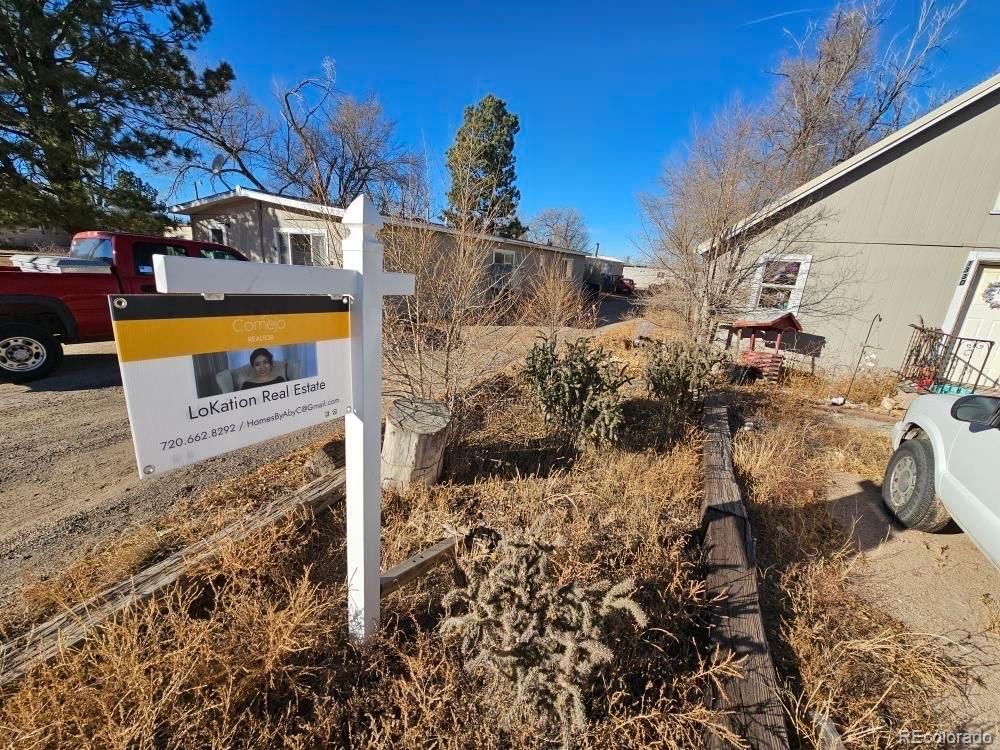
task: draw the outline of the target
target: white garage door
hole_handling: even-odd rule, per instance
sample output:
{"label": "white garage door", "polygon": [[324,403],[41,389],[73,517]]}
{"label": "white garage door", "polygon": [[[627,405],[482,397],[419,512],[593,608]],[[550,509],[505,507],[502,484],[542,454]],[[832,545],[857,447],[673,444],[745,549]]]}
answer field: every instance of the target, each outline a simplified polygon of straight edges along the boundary
{"label": "white garage door", "polygon": [[[1000,267],[982,267],[976,287],[964,318],[960,333],[961,337],[993,340],[995,344],[983,372],[989,379],[1000,380]],[[982,361],[982,354],[974,358],[977,364]]]}

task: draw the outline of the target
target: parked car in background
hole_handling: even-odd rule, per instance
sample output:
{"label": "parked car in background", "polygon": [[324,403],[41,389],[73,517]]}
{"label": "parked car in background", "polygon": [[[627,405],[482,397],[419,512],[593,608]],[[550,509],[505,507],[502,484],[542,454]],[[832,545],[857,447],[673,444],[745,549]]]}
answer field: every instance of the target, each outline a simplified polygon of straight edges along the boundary
{"label": "parked car in background", "polygon": [[922,396],[914,400],[901,421],[896,424],[893,433],[893,454],[887,466],[882,491],[885,505],[907,527],[931,532],[941,530],[952,518],[994,563],[1000,567],[1000,496],[997,463],[1000,458],[1000,397],[975,394],[961,397],[938,395]]}
{"label": "parked car in background", "polygon": [[614,293],[624,295],[631,295],[635,293],[635,284],[634,280],[620,276],[615,278],[614,287]]}
{"label": "parked car in background", "polygon": [[75,234],[68,256],[14,255],[11,267],[0,267],[0,378],[20,382],[41,378],[52,372],[62,360],[62,344],[110,340],[114,338],[107,295],[152,293],[156,291],[153,273],[153,255],[166,255],[246,261],[245,256],[233,248],[219,244],[171,238],[94,231]]}

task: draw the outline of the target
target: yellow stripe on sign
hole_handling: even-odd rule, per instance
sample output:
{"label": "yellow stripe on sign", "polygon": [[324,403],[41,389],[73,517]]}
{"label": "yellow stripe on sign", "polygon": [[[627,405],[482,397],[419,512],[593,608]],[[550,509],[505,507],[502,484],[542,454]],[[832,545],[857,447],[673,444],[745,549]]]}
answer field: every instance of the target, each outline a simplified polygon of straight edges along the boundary
{"label": "yellow stripe on sign", "polygon": [[349,337],[349,312],[324,312],[280,315],[251,315],[114,321],[113,326],[119,357],[123,362],[246,349],[345,338]]}

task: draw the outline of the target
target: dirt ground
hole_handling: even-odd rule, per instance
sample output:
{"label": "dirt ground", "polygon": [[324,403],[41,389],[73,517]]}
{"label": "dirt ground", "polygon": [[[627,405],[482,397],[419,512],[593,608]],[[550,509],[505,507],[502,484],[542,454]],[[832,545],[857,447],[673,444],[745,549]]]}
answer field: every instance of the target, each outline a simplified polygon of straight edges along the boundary
{"label": "dirt ground", "polygon": [[880,488],[868,480],[845,474],[839,475],[830,497],[831,515],[852,528],[859,551],[853,580],[858,592],[914,631],[942,636],[954,658],[969,668],[975,680],[969,682],[965,699],[942,702],[943,730],[992,732],[993,738],[1000,737],[1000,572],[954,524],[940,533],[930,534],[906,529],[887,514],[881,500]]}
{"label": "dirt ground", "polygon": [[[100,541],[165,513],[177,500],[254,469],[302,445],[317,440],[331,430],[329,426],[314,427],[205,461],[152,479],[140,480],[136,469],[119,370],[113,342],[66,346],[64,363],[54,376],[21,386],[0,381],[0,406],[3,416],[3,429],[0,433],[0,560],[0,605],[29,578],[48,576]],[[511,349],[494,364],[503,365],[523,355],[538,334],[532,329],[511,327]],[[601,308],[601,323],[612,324],[630,312],[630,303],[611,297]],[[606,326],[590,332],[572,331],[575,336],[611,330]]]}
{"label": "dirt ground", "polygon": [[4,430],[0,434],[0,559],[0,603],[29,576],[44,576],[60,568],[95,542],[160,515],[178,499],[245,472],[300,445],[320,438],[329,427],[313,428],[235,452],[152,479],[138,479],[114,343],[67,346],[64,365],[54,376],[26,385],[0,383]]}

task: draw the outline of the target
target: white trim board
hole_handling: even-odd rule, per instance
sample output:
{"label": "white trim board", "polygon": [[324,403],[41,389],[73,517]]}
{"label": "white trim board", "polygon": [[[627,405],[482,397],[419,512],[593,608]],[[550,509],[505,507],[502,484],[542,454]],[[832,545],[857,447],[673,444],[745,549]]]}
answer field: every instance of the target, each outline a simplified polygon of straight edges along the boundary
{"label": "white trim board", "polygon": [[962,315],[971,294],[973,294],[977,283],[979,272],[983,266],[1000,266],[1000,250],[976,250],[969,253],[947,312],[941,326],[942,331],[953,336],[958,336],[960,332]]}
{"label": "white trim board", "polygon": [[346,210],[335,207],[253,190],[238,186],[232,190],[181,203],[168,207],[168,212],[172,213],[192,215],[197,212],[193,210],[215,203],[236,198],[245,198],[317,214],[339,218],[343,218]]}

